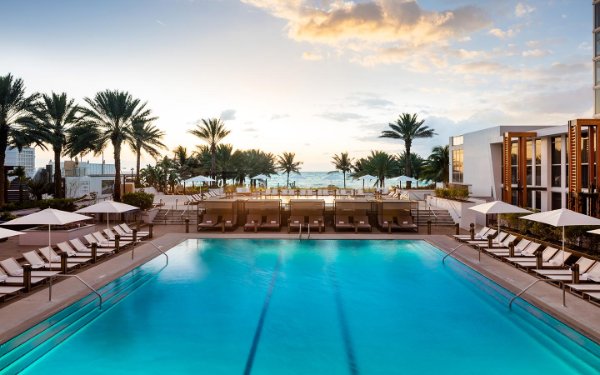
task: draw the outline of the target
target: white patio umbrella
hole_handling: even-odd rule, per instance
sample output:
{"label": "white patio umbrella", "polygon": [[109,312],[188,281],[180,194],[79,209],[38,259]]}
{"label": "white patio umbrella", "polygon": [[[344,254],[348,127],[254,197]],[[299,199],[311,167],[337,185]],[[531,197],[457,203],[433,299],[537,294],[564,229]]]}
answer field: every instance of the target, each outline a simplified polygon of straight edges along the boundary
{"label": "white patio umbrella", "polygon": [[490,202],[470,207],[468,209],[485,214],[498,214],[498,234],[501,228],[500,219],[502,214],[521,213],[531,213],[531,211],[525,209],[502,201],[497,200],[497,201]]}
{"label": "white patio umbrella", "polygon": [[49,246],[51,246],[51,225],[64,225],[76,222],[92,219],[91,217],[69,212],[49,208],[41,211],[6,222],[1,225],[48,225],[48,236]]}
{"label": "white patio umbrella", "polygon": [[114,201],[106,200],[107,201],[100,202],[96,204],[85,207],[76,211],[78,213],[107,213],[107,228],[109,228],[109,214],[114,213],[123,213],[139,209],[139,207],[134,206]]}
{"label": "white patio umbrella", "polygon": [[0,239],[5,239],[11,237],[20,235],[24,234],[23,232],[15,231],[3,228],[0,228]]}
{"label": "white patio umbrella", "polygon": [[[567,209],[563,208],[556,210],[532,214],[521,217],[521,219],[530,220],[547,224],[557,227],[562,227],[562,249],[564,252],[565,234],[565,226],[600,226],[600,219],[599,219]],[[564,253],[563,255],[563,265],[564,263]]]}
{"label": "white patio umbrella", "polygon": [[370,180],[377,179],[377,177],[370,175],[365,175],[360,177],[357,179],[362,179],[363,184],[363,188],[364,190],[365,180]]}
{"label": "white patio umbrella", "polygon": [[418,185],[418,180],[414,178],[403,175],[401,176],[396,177],[389,179],[392,180],[398,180],[400,184],[405,183],[409,181]]}

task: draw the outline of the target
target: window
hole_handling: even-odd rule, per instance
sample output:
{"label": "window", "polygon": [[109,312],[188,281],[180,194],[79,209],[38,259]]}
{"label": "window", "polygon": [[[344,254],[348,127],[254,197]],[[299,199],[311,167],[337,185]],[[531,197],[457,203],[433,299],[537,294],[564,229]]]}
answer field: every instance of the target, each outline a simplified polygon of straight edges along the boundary
{"label": "window", "polygon": [[596,86],[600,85],[600,61],[596,61],[594,62],[595,70],[595,76],[594,74],[595,80],[594,78],[595,86]]}
{"label": "window", "polygon": [[534,208],[538,210],[541,210],[541,199],[542,201],[541,195],[542,197],[541,191],[535,191],[535,206]]}
{"label": "window", "polygon": [[462,145],[464,141],[463,136],[456,136],[452,137],[452,144],[453,146],[457,146]]}
{"label": "window", "polygon": [[594,28],[599,28],[600,26],[600,4],[594,4]]}
{"label": "window", "polygon": [[600,89],[594,91],[595,99],[595,114],[600,114]]}
{"label": "window", "polygon": [[551,140],[552,147],[551,156],[551,186],[558,187],[562,186],[561,183],[561,158],[562,142],[561,137],[553,137]]}
{"label": "window", "polygon": [[463,161],[464,149],[456,149],[452,151],[452,182],[459,183],[463,183]]}
{"label": "window", "polygon": [[600,56],[600,32],[594,34],[595,42],[595,55],[593,56],[597,57]]}
{"label": "window", "polygon": [[558,209],[562,208],[562,193],[554,192],[552,192],[551,197],[551,205],[552,210]]}

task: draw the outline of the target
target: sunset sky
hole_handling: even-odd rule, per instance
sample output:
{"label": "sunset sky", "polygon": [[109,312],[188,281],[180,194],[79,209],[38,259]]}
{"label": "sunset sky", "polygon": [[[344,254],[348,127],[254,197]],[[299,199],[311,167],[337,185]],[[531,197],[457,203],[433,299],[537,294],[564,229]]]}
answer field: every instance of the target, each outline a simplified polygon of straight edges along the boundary
{"label": "sunset sky", "polygon": [[[200,118],[221,117],[232,134],[224,140],[238,149],[258,148],[277,154],[286,151],[295,151],[304,171],[331,170],[331,155],[347,150],[356,159],[375,149],[398,153],[402,151],[402,142],[378,139],[378,135],[403,112],[415,112],[439,133],[434,139],[415,142],[414,151],[426,157],[433,146],[447,143],[448,136],[502,124],[563,124],[571,118],[592,116],[592,5],[590,0],[499,1],[495,0],[375,0],[353,1],[306,0],[143,0],[63,1],[1,0],[0,75],[10,73],[24,79],[28,92],[64,91],[79,101],[105,89],[120,89],[144,100],[159,118],[155,124],[166,132],[167,153],[180,144],[192,151],[200,141],[186,133]],[[37,151],[37,165],[42,165],[52,158],[51,154]],[[129,151],[122,156],[127,170],[133,166],[134,158]],[[110,150],[104,158],[112,162]],[[100,160],[89,155],[83,160]]]}

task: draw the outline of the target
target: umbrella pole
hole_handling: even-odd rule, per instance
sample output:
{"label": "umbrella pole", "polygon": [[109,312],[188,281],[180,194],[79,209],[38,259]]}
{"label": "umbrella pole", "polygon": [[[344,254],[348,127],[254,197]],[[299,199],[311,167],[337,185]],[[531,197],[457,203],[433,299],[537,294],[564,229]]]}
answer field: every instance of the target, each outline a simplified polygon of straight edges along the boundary
{"label": "umbrella pole", "polygon": [[562,229],[562,257],[563,255],[562,265],[564,266],[565,257],[564,253],[565,247],[565,226],[563,226]]}
{"label": "umbrella pole", "polygon": [[48,246],[51,247],[51,227],[49,223],[48,228]]}
{"label": "umbrella pole", "polygon": [[107,229],[109,229],[109,213],[108,212],[106,213],[107,217]]}

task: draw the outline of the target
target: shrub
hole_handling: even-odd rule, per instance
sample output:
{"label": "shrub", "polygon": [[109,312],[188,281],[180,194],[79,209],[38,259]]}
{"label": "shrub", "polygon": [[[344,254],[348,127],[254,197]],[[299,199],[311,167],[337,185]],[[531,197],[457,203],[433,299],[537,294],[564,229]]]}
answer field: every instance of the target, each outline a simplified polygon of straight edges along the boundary
{"label": "shrub", "polygon": [[440,198],[451,199],[465,201],[468,197],[468,188],[464,187],[451,187],[447,188],[439,188],[435,189],[435,195]]}
{"label": "shrub", "polygon": [[21,203],[15,202],[8,203],[4,205],[3,209],[7,211],[11,211],[23,209],[38,208],[42,209],[49,208],[72,212],[76,210],[75,199],[69,198],[61,198],[59,199],[49,199],[43,200],[25,201]]}
{"label": "shrub", "polygon": [[122,198],[123,203],[138,207],[142,210],[146,210],[153,207],[154,196],[155,195],[139,191],[141,192],[128,193],[123,195]]}

